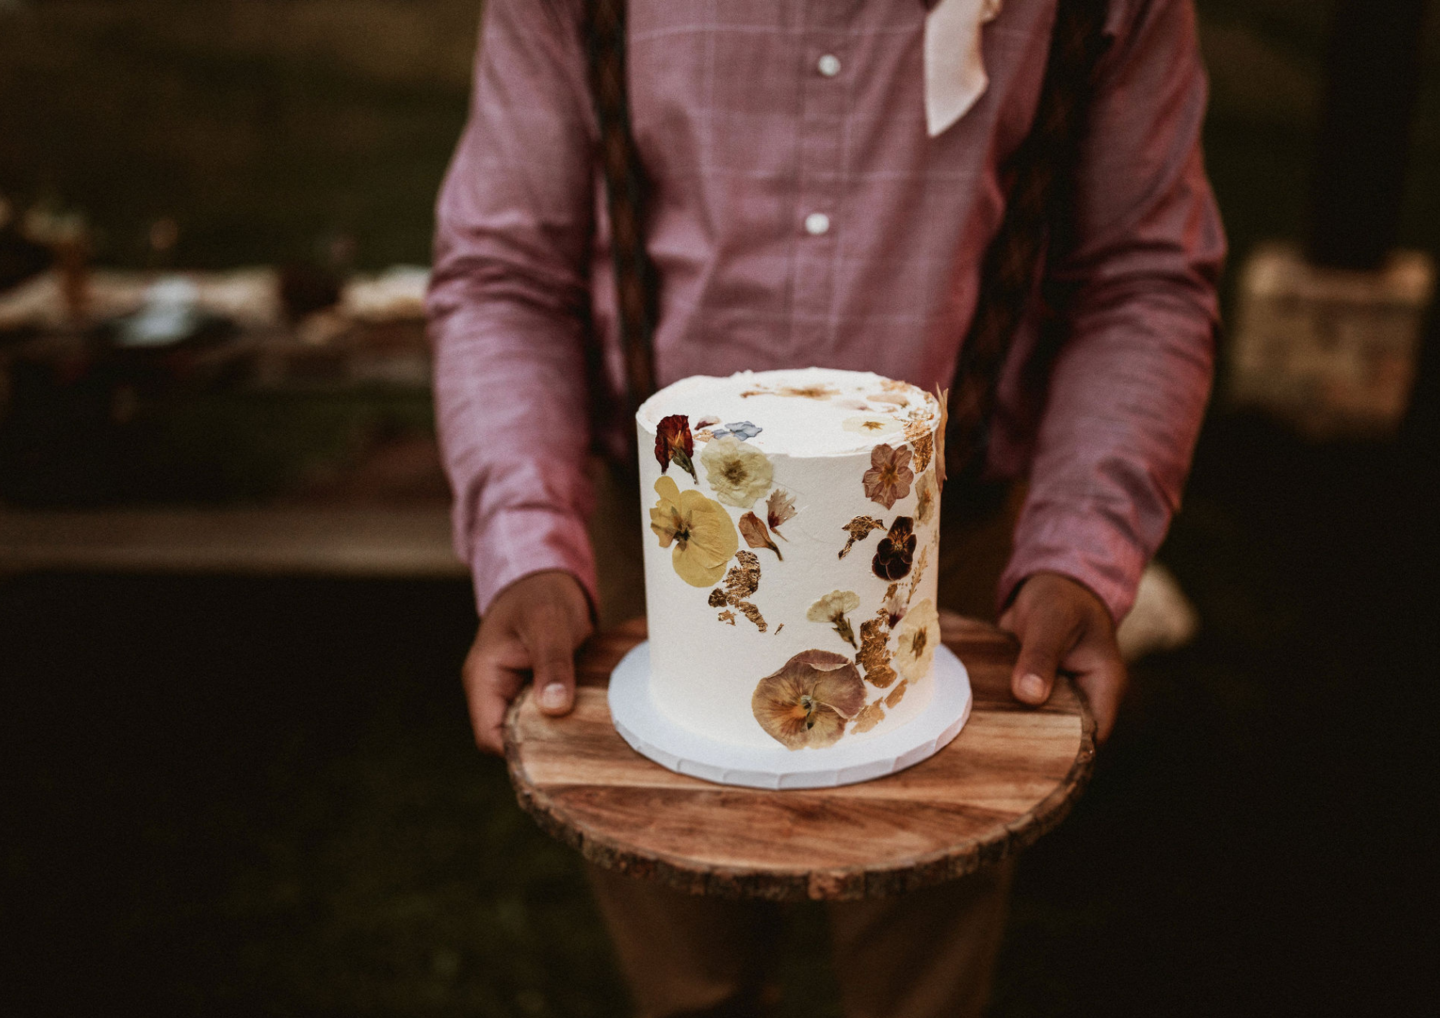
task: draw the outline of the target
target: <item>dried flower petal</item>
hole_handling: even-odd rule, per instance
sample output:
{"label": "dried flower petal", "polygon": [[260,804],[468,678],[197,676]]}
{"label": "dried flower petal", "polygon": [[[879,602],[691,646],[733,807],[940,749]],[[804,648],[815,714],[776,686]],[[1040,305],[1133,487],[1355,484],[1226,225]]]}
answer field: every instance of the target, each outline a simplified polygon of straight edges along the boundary
{"label": "dried flower petal", "polygon": [[872,729],[884,719],[884,708],[881,700],[877,699],[861,710],[854,720],[853,732],[858,735]]}
{"label": "dried flower petal", "polygon": [[948,402],[948,389],[941,390],[937,383],[935,392],[940,408],[940,422],[935,434],[935,457],[937,475],[936,479],[938,491],[943,492],[943,485],[947,477],[947,469],[945,443],[947,433],[949,413]]}
{"label": "dried flower petal", "polygon": [[871,466],[862,477],[865,493],[869,499],[891,509],[896,500],[908,494],[914,475],[908,464],[911,455],[909,446],[903,444],[897,449],[883,443],[876,446],[871,453]]}
{"label": "dried flower petal", "polygon": [[838,558],[843,559],[857,541],[863,541],[872,530],[884,530],[884,525],[882,521],[870,516],[857,516],[841,528],[850,534],[850,538],[839,553]]}
{"label": "dried flower petal", "polygon": [[698,482],[692,459],[694,448],[693,438],[685,415],[671,415],[662,419],[657,426],[655,445],[655,456],[661,467],[662,474],[666,472],[672,459]]}
{"label": "dried flower petal", "polygon": [[846,418],[842,423],[842,429],[847,432],[877,436],[893,429],[896,424],[893,420],[881,417],[867,415]]}
{"label": "dried flower petal", "polygon": [[672,566],[682,579],[694,586],[708,586],[718,581],[725,572],[726,565],[738,548],[739,538],[725,508],[696,490],[681,492],[673,479],[663,475],[653,486],[660,499],[650,511],[651,527],[662,548],[672,547]]}
{"label": "dried flower petal", "polygon": [[936,486],[933,477],[933,472],[926,472],[920,478],[917,488],[916,518],[920,524],[927,525],[933,516],[933,512],[937,498]]}
{"label": "dried flower petal", "polygon": [[852,591],[841,591],[837,589],[825,595],[810,606],[806,616],[808,620],[832,625],[837,634],[854,648],[856,646],[855,635],[845,614],[858,608],[860,603],[859,595]]}
{"label": "dried flower petal", "polygon": [[776,488],[770,495],[766,502],[767,510],[767,521],[770,529],[775,535],[787,540],[778,528],[784,523],[796,515],[795,501],[792,496],[780,488]]}
{"label": "dried flower petal", "polygon": [[824,401],[839,394],[839,390],[822,384],[803,387],[784,386],[779,389],[777,394],[781,396],[806,398]]}
{"label": "dried flower petal", "polygon": [[773,468],[768,457],[756,447],[739,441],[731,435],[708,442],[700,458],[707,471],[707,482],[721,502],[747,509],[771,487]]}
{"label": "dried flower petal", "polygon": [[927,597],[914,606],[907,615],[897,636],[896,666],[901,674],[909,680],[918,681],[930,672],[935,651],[940,641],[939,615],[933,603]]}
{"label": "dried flower petal", "polygon": [[928,555],[929,545],[922,548],[912,576],[907,597],[907,605],[912,599],[923,577],[928,561]]}
{"label": "dried flower petal", "polygon": [[727,424],[724,429],[713,431],[713,437],[717,439],[732,435],[741,441],[756,437],[763,429],[748,421]]}
{"label": "dried flower petal", "polygon": [[879,611],[880,616],[886,622],[890,629],[894,629],[905,615],[907,610],[907,602],[899,597],[898,584],[891,584],[886,597]]}
{"label": "dried flower petal", "polygon": [[854,665],[844,656],[818,650],[808,650],[797,654],[776,672],[760,680],[752,697],[752,711],[763,730],[789,749],[816,748],[831,745],[843,735],[846,723],[863,709],[865,695],[864,686]]}
{"label": "dried flower petal", "polygon": [[913,521],[910,517],[900,516],[895,519],[886,537],[880,541],[871,565],[875,575],[885,580],[894,581],[903,578],[910,572],[917,539],[913,531]]}
{"label": "dried flower petal", "polygon": [[778,548],[771,539],[765,523],[752,512],[746,512],[739,520],[739,531],[751,548],[767,548],[771,550],[777,555],[777,559],[783,560],[783,556]]}
{"label": "dried flower petal", "polygon": [[885,704],[892,709],[899,704],[908,688],[908,680],[902,679],[900,682],[884,699]]}
{"label": "dried flower petal", "polygon": [[896,674],[890,666],[890,654],[888,648],[888,635],[880,619],[870,619],[861,624],[861,647],[856,656],[857,663],[865,669],[865,680],[882,689],[890,685],[896,678]]}

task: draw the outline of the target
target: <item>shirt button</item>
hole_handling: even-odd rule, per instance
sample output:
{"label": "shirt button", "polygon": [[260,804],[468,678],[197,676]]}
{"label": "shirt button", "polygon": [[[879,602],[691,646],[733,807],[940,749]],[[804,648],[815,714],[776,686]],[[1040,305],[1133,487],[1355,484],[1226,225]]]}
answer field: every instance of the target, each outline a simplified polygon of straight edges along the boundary
{"label": "shirt button", "polygon": [[841,69],[841,63],[838,57],[832,54],[825,54],[818,59],[817,68],[821,75],[828,78],[832,78],[838,75]]}
{"label": "shirt button", "polygon": [[830,227],[830,219],[825,213],[815,212],[808,215],[804,221],[804,227],[811,236],[819,236],[827,233]]}

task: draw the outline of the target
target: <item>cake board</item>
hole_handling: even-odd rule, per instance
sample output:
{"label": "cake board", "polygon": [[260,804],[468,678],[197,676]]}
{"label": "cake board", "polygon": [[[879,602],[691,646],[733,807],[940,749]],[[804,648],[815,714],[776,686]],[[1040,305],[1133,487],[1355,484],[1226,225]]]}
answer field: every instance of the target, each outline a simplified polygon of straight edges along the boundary
{"label": "cake board", "polygon": [[779,790],[835,787],[879,778],[912,766],[943,748],[959,733],[970,713],[973,700],[965,667],[948,647],[940,646],[934,656],[933,693],[922,714],[895,730],[883,729],[860,740],[845,739],[821,752],[791,750],[776,741],[762,748],[737,747],[690,732],[662,714],[651,697],[648,643],[642,642],[626,653],[612,671],[606,699],[615,728],[632,748],[670,770],[722,784]]}
{"label": "cake board", "polygon": [[645,638],[644,620],[636,620],[587,641],[577,659],[576,710],[560,719],[542,714],[526,689],[511,707],[505,730],[507,762],[519,802],[544,828],[595,864],[691,893],[779,900],[849,900],[903,893],[958,877],[1005,858],[1032,843],[1062,820],[1090,776],[1094,753],[1094,721],[1073,683],[1061,678],[1049,703],[1038,709],[1017,704],[1008,693],[1017,648],[1012,637],[986,624],[942,612],[942,639],[967,666],[973,699],[971,714],[959,736],[934,755],[898,773],[857,784],[815,789],[773,790],[720,785],[666,769],[634,751],[614,728],[606,700],[609,677],[618,662]]}

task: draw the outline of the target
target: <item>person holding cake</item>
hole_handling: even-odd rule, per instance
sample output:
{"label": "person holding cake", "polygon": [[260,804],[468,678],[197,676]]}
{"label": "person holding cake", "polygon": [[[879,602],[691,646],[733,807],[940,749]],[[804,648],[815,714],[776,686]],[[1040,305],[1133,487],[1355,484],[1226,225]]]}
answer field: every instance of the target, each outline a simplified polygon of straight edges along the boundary
{"label": "person holding cake", "polygon": [[[942,535],[934,567],[938,607],[991,616],[1021,641],[1012,692],[1023,704],[1042,705],[1062,670],[1087,692],[1102,741],[1111,731],[1126,681],[1114,634],[1177,507],[1211,384],[1224,236],[1200,153],[1206,87],[1190,0],[831,0],[810,4],[703,4],[672,0],[487,0],[469,122],[440,195],[430,307],[439,431],[454,492],[457,548],[472,565],[481,625],[463,673],[477,744],[500,753],[503,712],[527,680],[545,711],[563,716],[573,704],[573,653],[597,622],[641,613],[640,539],[659,542],[679,580],[705,597],[706,625],[758,628],[766,606],[750,594],[756,575],[777,577],[792,521],[773,526],[768,493],[794,494],[772,477],[724,502],[731,480],[698,461],[713,446],[740,462],[764,447],[763,422],[685,414],[688,440],[673,426],[650,489],[590,471],[592,447],[624,451],[641,399],[684,378],[809,368],[844,369],[910,384],[950,415],[930,455]],[[848,1014],[978,1015],[1004,919],[1006,866],[918,895],[831,907],[837,971]],[[855,615],[850,588],[818,591],[803,623],[831,643],[791,656],[755,694],[756,722],[800,753],[824,752],[785,727],[790,694],[825,736],[857,731],[864,702],[853,695],[869,617],[917,643],[918,603],[902,604],[921,502],[915,443],[875,440],[874,476],[864,482],[876,525],[855,523],[881,608]],[[763,996],[770,915],[763,903],[695,899],[595,870],[592,881],[642,1014],[750,1014]],[[886,415],[878,390],[859,393],[854,419]],[[826,704],[811,694],[842,675],[847,686]],[[727,507],[725,523],[699,497]]]}

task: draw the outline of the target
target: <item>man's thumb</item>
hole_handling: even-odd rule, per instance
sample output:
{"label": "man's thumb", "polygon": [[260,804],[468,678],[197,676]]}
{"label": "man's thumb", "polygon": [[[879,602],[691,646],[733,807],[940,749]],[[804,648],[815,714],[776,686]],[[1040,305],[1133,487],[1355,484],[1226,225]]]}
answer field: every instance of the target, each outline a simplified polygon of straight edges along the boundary
{"label": "man's thumb", "polygon": [[540,624],[531,627],[527,633],[525,642],[531,656],[534,694],[542,712],[551,715],[564,715],[573,708],[575,683],[574,650],[568,633],[563,627]]}
{"label": "man's thumb", "polygon": [[1057,670],[1068,649],[1065,634],[1058,628],[1032,622],[1017,633],[1022,643],[1011,678],[1012,694],[1021,702],[1037,706],[1047,701],[1053,688]]}

